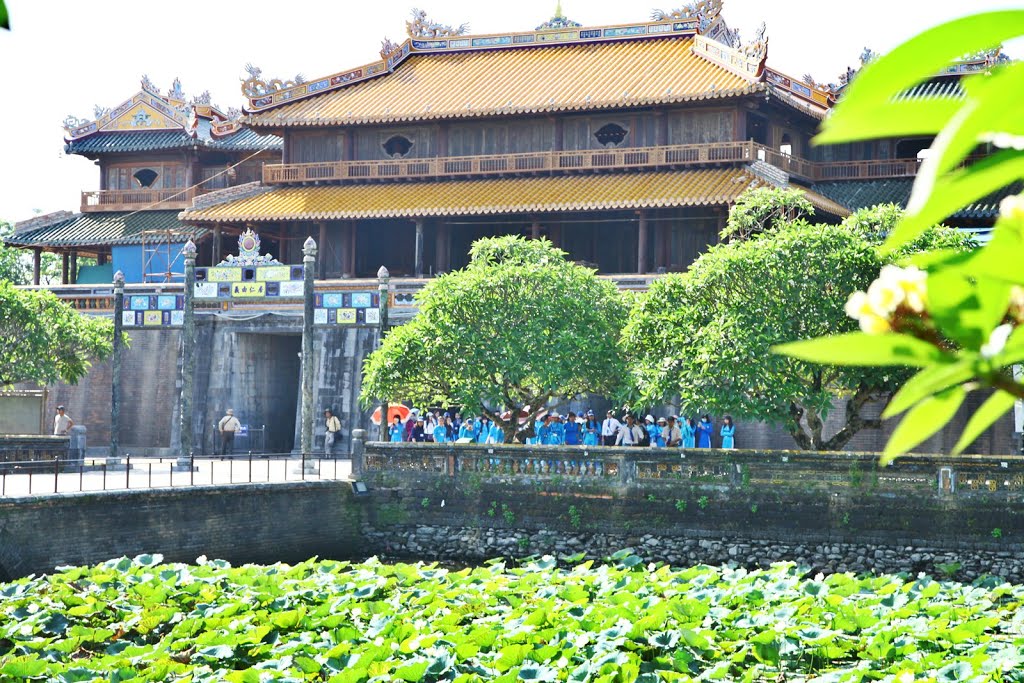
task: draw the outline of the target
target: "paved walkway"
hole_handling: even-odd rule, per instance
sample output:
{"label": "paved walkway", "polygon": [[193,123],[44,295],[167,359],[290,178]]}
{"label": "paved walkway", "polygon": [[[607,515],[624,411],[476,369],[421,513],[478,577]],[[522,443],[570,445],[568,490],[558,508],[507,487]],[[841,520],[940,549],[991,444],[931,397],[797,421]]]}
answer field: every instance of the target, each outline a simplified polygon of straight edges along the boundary
{"label": "paved walkway", "polygon": [[82,471],[54,473],[43,470],[32,473],[0,474],[0,499],[5,498],[93,491],[198,486],[236,483],[286,482],[323,479],[347,479],[351,470],[351,460],[307,460],[305,473],[300,458],[260,459],[257,455],[251,461],[247,458],[227,459],[195,459],[195,471],[174,471],[175,459],[131,458],[131,469],[126,469],[123,463],[119,466],[104,467],[94,464]]}

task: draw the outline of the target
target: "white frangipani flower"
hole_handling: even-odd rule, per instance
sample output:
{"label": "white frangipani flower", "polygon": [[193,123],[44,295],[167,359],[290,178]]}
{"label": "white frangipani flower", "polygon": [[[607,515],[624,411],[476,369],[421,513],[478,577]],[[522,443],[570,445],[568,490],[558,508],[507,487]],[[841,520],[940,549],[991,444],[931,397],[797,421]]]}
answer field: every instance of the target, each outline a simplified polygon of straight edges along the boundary
{"label": "white frangipani flower", "polygon": [[988,342],[980,347],[980,353],[983,358],[992,358],[1003,350],[1010,335],[1015,327],[1009,324],[1003,324],[996,327],[991,333]]}
{"label": "white frangipani flower", "polygon": [[1024,195],[1012,195],[1004,198],[1000,203],[1000,211],[1001,217],[1016,220],[1024,220]]}

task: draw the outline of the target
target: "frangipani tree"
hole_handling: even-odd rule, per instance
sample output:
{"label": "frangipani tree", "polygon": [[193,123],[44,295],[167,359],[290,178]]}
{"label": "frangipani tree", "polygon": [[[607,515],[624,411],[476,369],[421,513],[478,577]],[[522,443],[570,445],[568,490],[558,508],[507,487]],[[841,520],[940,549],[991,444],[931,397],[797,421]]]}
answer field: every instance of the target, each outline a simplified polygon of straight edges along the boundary
{"label": "frangipani tree", "polygon": [[595,271],[567,261],[564,253],[548,241],[509,236],[477,240],[472,247],[468,267],[431,280],[417,296],[419,314],[408,323],[392,330],[365,363],[361,400],[367,405],[379,399],[410,401],[421,406],[456,405],[491,418],[503,428],[506,443],[511,443],[520,429],[518,417],[521,410],[529,416],[522,429],[532,429],[533,421],[553,399],[567,399],[585,392],[609,394],[616,390],[625,374],[617,339],[627,314],[622,297],[612,282],[598,278]]}
{"label": "frangipani tree", "polygon": [[[778,351],[796,358],[827,364],[912,367],[918,370],[890,402],[885,417],[907,412],[889,441],[882,458],[884,463],[921,443],[949,421],[970,392],[986,387],[996,390],[972,416],[953,452],[960,452],[1024,396],[1024,385],[1014,379],[1012,367],[1024,358],[1024,196],[1005,198],[989,244],[968,254],[948,251],[908,258],[902,267],[886,269],[865,291],[851,293],[846,312],[858,321],[862,331],[779,346]],[[888,254],[902,247],[929,226],[965,206],[1024,177],[1024,62],[997,63],[990,72],[963,77],[964,98],[908,98],[896,96],[935,74],[962,55],[975,53],[1024,35],[1024,9],[974,15],[929,29],[863,69],[816,139],[822,143],[929,134],[937,136],[916,180],[906,215],[880,249]],[[980,162],[966,163],[979,145],[991,145],[992,153]]]}

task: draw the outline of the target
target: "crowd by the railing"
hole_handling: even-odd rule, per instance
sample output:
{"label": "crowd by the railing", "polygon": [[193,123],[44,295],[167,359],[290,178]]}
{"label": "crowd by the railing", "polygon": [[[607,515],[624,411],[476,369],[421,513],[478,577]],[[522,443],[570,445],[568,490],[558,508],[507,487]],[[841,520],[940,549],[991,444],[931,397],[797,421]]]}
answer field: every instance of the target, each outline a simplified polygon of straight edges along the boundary
{"label": "crowd by the railing", "polygon": [[[555,411],[549,411],[536,417],[532,426],[525,424],[530,416],[518,418],[513,441],[528,445],[569,446],[628,446],[662,448],[735,448],[736,424],[727,414],[717,428],[709,414],[698,418],[674,415],[657,417],[647,414],[641,422],[633,413],[627,411],[620,420],[613,410],[608,410],[604,419],[599,421],[591,409],[578,415],[571,410],[564,416]],[[412,409],[404,420],[400,415],[394,415],[386,433],[389,442],[411,442],[501,444],[506,442],[506,431],[498,421],[486,417],[462,416],[460,412],[424,411]],[[508,411],[499,417],[509,425],[513,416]]]}
{"label": "crowd by the railing", "polygon": [[5,461],[0,464],[0,498],[47,494],[213,485],[283,482],[347,478],[351,472],[350,461],[316,455],[284,453],[249,453],[224,456],[193,455],[186,458],[143,457],[66,459],[23,461]]}

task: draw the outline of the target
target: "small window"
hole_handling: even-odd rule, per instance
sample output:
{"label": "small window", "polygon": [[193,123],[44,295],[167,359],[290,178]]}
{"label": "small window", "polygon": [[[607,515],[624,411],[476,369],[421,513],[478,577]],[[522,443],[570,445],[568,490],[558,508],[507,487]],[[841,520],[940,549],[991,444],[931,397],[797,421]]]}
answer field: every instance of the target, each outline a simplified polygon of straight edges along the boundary
{"label": "small window", "polygon": [[407,156],[411,149],[414,143],[406,137],[402,135],[394,135],[386,140],[383,144],[386,155],[393,158],[401,158]]}
{"label": "small window", "polygon": [[135,172],[133,176],[138,183],[140,187],[152,187],[158,176],[157,172],[149,168],[145,168]]}
{"label": "small window", "polygon": [[597,130],[594,134],[594,136],[600,144],[606,147],[612,147],[617,146],[622,143],[628,133],[628,131],[618,124],[612,123],[608,123]]}

